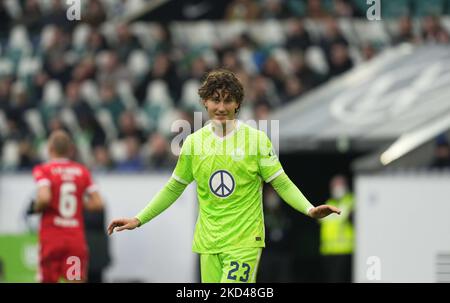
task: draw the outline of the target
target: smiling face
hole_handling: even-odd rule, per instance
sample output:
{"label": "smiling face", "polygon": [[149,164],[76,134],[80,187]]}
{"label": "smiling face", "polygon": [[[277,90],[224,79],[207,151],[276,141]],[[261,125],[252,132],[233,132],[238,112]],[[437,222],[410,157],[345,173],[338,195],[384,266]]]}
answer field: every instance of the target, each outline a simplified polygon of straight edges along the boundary
{"label": "smiling face", "polygon": [[200,97],[209,115],[209,119],[218,124],[225,125],[227,121],[234,121],[237,112],[242,102],[244,94],[242,85],[233,72],[223,69],[217,69],[219,70],[214,70],[207,74],[206,77],[198,91]]}
{"label": "smiling face", "polygon": [[211,97],[202,101],[208,113],[210,119],[216,123],[225,124],[227,120],[234,120],[238,109],[240,105],[237,101],[232,98],[228,92],[222,89],[217,89]]}

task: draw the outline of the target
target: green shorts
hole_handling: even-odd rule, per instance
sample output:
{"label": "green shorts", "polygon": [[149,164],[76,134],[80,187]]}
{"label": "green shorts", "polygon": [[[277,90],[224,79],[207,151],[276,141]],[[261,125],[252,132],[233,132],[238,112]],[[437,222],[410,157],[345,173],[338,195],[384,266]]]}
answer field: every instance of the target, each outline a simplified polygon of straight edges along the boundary
{"label": "green shorts", "polygon": [[215,254],[200,254],[201,276],[202,283],[255,283],[262,250],[262,248],[242,248]]}

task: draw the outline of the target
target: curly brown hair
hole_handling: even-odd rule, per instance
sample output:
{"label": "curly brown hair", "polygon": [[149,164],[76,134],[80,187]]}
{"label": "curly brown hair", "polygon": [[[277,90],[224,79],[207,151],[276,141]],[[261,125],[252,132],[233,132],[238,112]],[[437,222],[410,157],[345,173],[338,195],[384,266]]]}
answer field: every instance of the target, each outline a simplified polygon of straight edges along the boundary
{"label": "curly brown hair", "polygon": [[[242,103],[244,95],[244,91],[243,86],[234,73],[228,70],[224,69],[217,69],[212,71],[211,71],[206,75],[202,84],[198,91],[199,96],[203,100],[214,98],[219,98],[223,97],[225,92],[227,99],[230,98],[240,104]],[[222,96],[218,96],[218,90],[222,90]]]}

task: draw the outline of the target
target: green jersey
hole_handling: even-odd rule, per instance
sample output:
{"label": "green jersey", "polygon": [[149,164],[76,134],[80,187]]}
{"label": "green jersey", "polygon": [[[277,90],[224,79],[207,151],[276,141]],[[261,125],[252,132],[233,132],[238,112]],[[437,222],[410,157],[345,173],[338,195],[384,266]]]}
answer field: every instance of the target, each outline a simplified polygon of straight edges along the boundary
{"label": "green jersey", "polygon": [[195,180],[197,184],[197,193],[199,204],[199,214],[195,229],[193,245],[193,251],[200,253],[217,253],[237,248],[252,247],[265,247],[265,239],[262,196],[262,189],[263,181],[269,182],[282,173],[283,169],[277,157],[273,151],[272,144],[266,134],[238,120],[235,129],[224,137],[220,137],[215,134],[210,124],[188,136],[183,144],[178,162],[173,173],[173,178],[182,183],[188,184]]}

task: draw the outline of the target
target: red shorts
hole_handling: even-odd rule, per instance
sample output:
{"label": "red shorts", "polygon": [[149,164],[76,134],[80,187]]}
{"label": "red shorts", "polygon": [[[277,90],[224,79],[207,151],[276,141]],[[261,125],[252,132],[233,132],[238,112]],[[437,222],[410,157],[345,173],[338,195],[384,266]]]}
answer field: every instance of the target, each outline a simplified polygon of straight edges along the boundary
{"label": "red shorts", "polygon": [[88,250],[85,242],[65,240],[41,241],[39,267],[40,282],[45,283],[57,283],[61,279],[75,282],[86,281],[87,277],[88,255]]}

